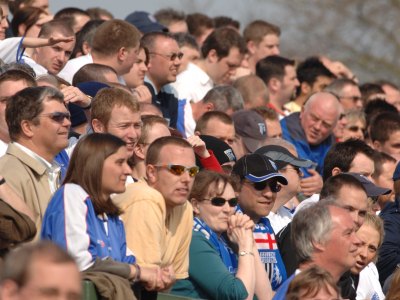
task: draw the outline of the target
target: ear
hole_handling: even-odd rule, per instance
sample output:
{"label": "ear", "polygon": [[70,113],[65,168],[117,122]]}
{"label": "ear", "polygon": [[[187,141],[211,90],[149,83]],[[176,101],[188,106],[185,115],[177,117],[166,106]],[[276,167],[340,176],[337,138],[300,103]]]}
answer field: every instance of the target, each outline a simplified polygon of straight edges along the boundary
{"label": "ear", "polygon": [[119,61],[124,61],[126,59],[127,51],[125,47],[121,47],[118,51],[118,53],[117,57]]}
{"label": "ear", "polygon": [[199,203],[195,198],[191,198],[193,199],[190,199],[190,201],[193,207],[193,211],[195,215],[199,215],[200,214]]}
{"label": "ear", "polygon": [[201,135],[201,132],[200,131],[196,131],[195,130],[194,135],[199,136]]}
{"label": "ear", "polygon": [[21,120],[21,130],[24,135],[30,138],[34,136],[34,126],[32,122],[27,120],[23,120],[22,122]]}
{"label": "ear", "polygon": [[157,182],[157,176],[158,178],[155,165],[149,165],[151,164],[147,165],[146,166],[146,171],[148,182],[151,184],[153,184]]}
{"label": "ear", "polygon": [[205,109],[207,112],[210,111],[214,111],[215,109],[214,104],[209,102],[205,104]]}
{"label": "ear", "polygon": [[313,248],[317,251],[322,252],[326,251],[325,250],[325,246],[323,244],[312,241]]}
{"label": "ear", "polygon": [[143,150],[143,146],[142,144],[136,143],[136,145],[134,147],[134,152],[135,156],[142,160],[146,159],[145,158],[144,152]]}
{"label": "ear", "polygon": [[311,92],[311,88],[309,84],[305,82],[302,82],[301,85],[301,93],[305,95],[307,95]]}
{"label": "ear", "polygon": [[267,85],[270,92],[271,92],[271,91],[276,93],[280,88],[281,86],[281,82],[278,78],[272,77],[269,81]]}
{"label": "ear", "polygon": [[340,168],[336,167],[334,167],[331,172],[332,173],[332,177],[333,176],[337,175],[343,172],[342,171]]}
{"label": "ear", "polygon": [[18,290],[19,290],[18,286],[14,281],[10,280],[5,280],[2,284],[2,286],[0,292],[0,299],[17,299],[21,296],[18,295]]}
{"label": "ear", "polygon": [[88,54],[91,50],[91,47],[87,41],[84,41],[82,45],[82,47],[83,55],[84,55]]}
{"label": "ear", "polygon": [[97,119],[92,119],[91,123],[92,125],[93,131],[97,133],[104,133],[106,132],[106,128],[102,122]]}
{"label": "ear", "polygon": [[255,45],[254,41],[250,40],[247,42],[247,46],[248,52],[252,55],[254,55],[256,48],[256,43]]}
{"label": "ear", "polygon": [[372,142],[372,146],[375,150],[380,151],[381,151],[382,147],[381,143],[378,141],[376,140]]}
{"label": "ear", "polygon": [[207,56],[207,60],[211,63],[215,63],[218,62],[219,58],[215,49],[211,49],[208,54]]}

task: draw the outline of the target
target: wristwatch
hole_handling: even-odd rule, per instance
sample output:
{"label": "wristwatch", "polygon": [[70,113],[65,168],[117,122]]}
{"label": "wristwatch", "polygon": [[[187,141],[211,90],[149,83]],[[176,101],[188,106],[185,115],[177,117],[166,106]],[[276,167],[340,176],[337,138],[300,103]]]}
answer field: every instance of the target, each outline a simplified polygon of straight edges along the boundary
{"label": "wristwatch", "polygon": [[254,253],[250,251],[240,251],[239,254],[239,256],[251,255],[254,256]]}

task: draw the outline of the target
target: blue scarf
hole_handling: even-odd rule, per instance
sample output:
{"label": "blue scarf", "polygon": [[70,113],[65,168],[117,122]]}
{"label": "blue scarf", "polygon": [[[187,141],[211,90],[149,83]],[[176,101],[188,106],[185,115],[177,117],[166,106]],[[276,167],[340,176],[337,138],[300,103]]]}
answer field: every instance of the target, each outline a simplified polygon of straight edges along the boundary
{"label": "blue scarf", "polygon": [[217,249],[222,260],[224,264],[227,268],[231,274],[236,274],[237,270],[238,264],[237,258],[234,252],[227,246],[226,242],[222,236],[220,237],[205,223],[199,218],[195,217],[194,222],[193,230],[202,233],[213,245]]}

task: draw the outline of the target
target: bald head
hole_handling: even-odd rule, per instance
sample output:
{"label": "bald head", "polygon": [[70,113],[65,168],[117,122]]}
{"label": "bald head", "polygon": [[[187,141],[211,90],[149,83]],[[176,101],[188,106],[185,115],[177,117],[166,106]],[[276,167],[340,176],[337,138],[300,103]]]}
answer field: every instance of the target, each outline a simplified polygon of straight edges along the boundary
{"label": "bald head", "polygon": [[341,107],[338,98],[333,94],[326,92],[319,92],[310,96],[304,106],[300,115],[301,125],[305,133],[307,141],[310,145],[318,145],[321,143],[331,135],[341,113]]}

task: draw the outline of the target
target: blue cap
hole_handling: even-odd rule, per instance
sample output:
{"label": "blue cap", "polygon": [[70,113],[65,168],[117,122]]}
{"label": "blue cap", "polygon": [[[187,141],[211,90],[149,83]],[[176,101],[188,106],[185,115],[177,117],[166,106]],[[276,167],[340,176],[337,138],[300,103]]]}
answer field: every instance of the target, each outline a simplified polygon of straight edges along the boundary
{"label": "blue cap", "polygon": [[153,15],[147,12],[143,11],[136,11],[126,16],[125,20],[133,25],[140,31],[144,34],[146,33],[155,32],[168,32],[168,28],[157,22],[157,21]]}

